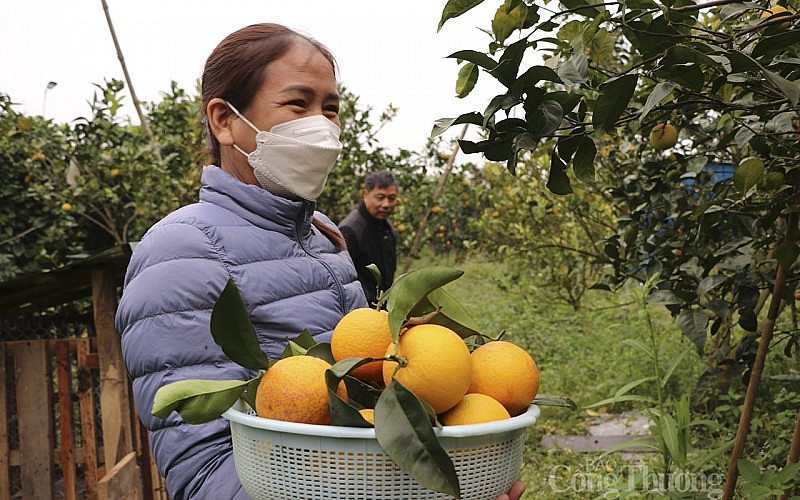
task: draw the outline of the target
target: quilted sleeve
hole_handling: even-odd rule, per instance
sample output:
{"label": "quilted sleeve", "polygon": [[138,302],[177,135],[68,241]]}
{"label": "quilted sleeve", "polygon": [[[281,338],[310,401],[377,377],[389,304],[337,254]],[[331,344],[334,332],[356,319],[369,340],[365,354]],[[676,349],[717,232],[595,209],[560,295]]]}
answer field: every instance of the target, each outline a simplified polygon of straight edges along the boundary
{"label": "quilted sleeve", "polygon": [[116,317],[117,330],[121,333],[122,351],[127,371],[131,378],[135,403],[140,417],[148,431],[155,460],[161,474],[165,476],[171,498],[247,498],[235,473],[229,425],[223,418],[201,425],[186,424],[175,412],[165,419],[158,419],[151,414],[153,398],[159,388],[170,382],[186,379],[246,379],[252,376],[246,369],[230,361],[212,339],[209,327],[211,311],[229,276],[224,260],[202,229],[188,224],[160,223],[153,227],[135,249],[126,276],[126,282]]}

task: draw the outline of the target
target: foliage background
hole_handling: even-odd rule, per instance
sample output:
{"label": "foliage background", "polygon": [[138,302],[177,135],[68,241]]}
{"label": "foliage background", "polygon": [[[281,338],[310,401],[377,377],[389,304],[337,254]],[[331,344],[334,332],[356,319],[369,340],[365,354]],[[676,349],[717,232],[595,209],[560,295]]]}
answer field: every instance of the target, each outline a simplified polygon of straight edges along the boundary
{"label": "foliage background", "polygon": [[[746,456],[767,466],[781,466],[800,396],[797,386],[799,334],[795,301],[800,232],[785,222],[796,211],[800,37],[795,14],[786,30],[768,30],[758,23],[767,3],[715,2],[710,10],[688,1],[660,4],[648,0],[600,5],[581,0],[553,3],[502,1],[485,29],[491,40],[485,49],[468,48],[453,55],[462,65],[455,91],[464,96],[483,78],[495,78],[508,89],[481,109],[442,122],[442,127],[467,123],[482,128],[485,141],[460,143],[461,154],[479,153],[450,173],[441,196],[433,197],[453,148],[434,138],[423,151],[386,151],[379,142],[379,130],[396,112],[391,108],[379,112],[359,104],[358,96],[343,88],[344,152],[317,206],[337,222],[358,204],[363,176],[374,169],[391,169],[401,183],[401,203],[393,220],[400,234],[400,257],[410,255],[418,265],[431,261],[469,266],[477,277],[460,292],[489,331],[505,330],[541,360],[545,393],[566,393],[587,406],[650,374],[623,341],[648,340],[642,311],[631,305],[633,293],[655,274],[661,279],[648,297],[665,360],[688,350],[662,394],[670,412],[685,398],[691,399],[694,418],[719,423],[703,435],[692,433],[690,460],[682,465],[699,471],[724,468],[724,458],[701,460],[701,453],[730,443],[758,343],[758,325],[764,321],[779,262],[788,271],[767,375],[762,387]],[[139,127],[118,116],[124,84],[113,80],[97,85],[91,114],[64,125],[14,112],[12,96],[0,97],[0,280],[63,265],[72,256],[139,239],[150,225],[174,209],[196,199],[204,140],[196,95],[173,84],[160,101],[145,106],[157,143],[150,143]],[[653,149],[646,138],[652,125],[669,120],[680,128],[679,142],[667,152]],[[538,430],[578,432],[587,414],[557,411],[545,418]],[[450,22],[481,1],[448,1],[441,22]],[[735,169],[732,179],[720,181],[707,166],[722,163]],[[618,400],[606,405],[609,412],[637,407],[635,400]],[[638,396],[651,395],[660,388],[649,382],[637,385]],[[424,231],[422,247],[409,255],[416,230]],[[527,66],[530,50],[544,54],[543,61]],[[537,451],[532,460],[553,460]],[[794,0],[783,3],[796,11]]]}

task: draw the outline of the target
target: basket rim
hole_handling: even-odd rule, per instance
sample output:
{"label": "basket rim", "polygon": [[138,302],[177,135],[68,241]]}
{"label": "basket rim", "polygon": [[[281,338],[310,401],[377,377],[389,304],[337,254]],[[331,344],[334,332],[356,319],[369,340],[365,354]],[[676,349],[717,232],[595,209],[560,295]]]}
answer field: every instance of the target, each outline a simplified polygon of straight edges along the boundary
{"label": "basket rim", "polygon": [[[255,428],[288,433],[327,437],[343,438],[376,439],[374,427],[366,428],[298,423],[263,418],[245,413],[246,403],[240,400],[221,415],[231,422]],[[540,408],[532,403],[525,412],[517,416],[498,421],[476,424],[449,426],[434,429],[435,434],[439,437],[470,437],[512,431],[524,428],[535,423],[540,415]]]}

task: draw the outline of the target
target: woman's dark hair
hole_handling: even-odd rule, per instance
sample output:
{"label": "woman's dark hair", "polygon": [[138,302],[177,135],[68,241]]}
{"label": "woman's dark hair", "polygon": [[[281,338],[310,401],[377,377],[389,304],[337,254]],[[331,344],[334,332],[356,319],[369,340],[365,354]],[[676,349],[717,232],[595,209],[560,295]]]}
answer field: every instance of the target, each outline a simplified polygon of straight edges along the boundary
{"label": "woman's dark hair", "polygon": [[[265,68],[274,61],[280,58],[296,43],[301,41],[311,44],[329,61],[336,75],[336,62],[331,52],[323,45],[312,38],[278,24],[263,23],[251,25],[233,32],[222,40],[210,54],[205,65],[201,81],[202,112],[204,117],[209,103],[213,98],[222,98],[243,112],[247,110],[254,96],[265,82]],[[340,251],[346,249],[346,244],[339,231],[315,218],[313,222],[314,226],[327,237]],[[221,163],[219,142],[211,131],[205,117],[207,140],[207,155],[210,163],[219,166]]]}
{"label": "woman's dark hair", "polygon": [[[291,46],[299,41],[305,41],[320,51],[329,62],[336,73],[336,62],[330,51],[318,41],[278,24],[264,23],[251,25],[233,32],[222,40],[208,57],[203,71],[201,83],[202,111],[204,117],[209,101],[215,98],[222,98],[243,112],[247,110],[254,96],[264,83],[266,67],[274,61],[284,55]],[[206,123],[207,143],[207,153],[211,164],[220,166],[220,145]]]}

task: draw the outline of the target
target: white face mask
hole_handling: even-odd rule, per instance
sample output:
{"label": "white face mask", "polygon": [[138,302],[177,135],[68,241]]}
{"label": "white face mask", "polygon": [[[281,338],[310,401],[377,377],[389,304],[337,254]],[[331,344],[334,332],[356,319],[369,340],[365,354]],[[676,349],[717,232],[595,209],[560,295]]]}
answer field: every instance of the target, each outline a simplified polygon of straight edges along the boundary
{"label": "white face mask", "polygon": [[324,116],[318,115],[301,118],[276,125],[269,131],[261,131],[248,120],[232,105],[227,103],[231,110],[256,132],[256,149],[248,154],[235,144],[234,148],[247,157],[249,164],[253,167],[255,176],[262,186],[271,191],[278,191],[282,189],[305,200],[314,200],[321,194],[328,176],[342,148],[339,138],[340,128]]}

